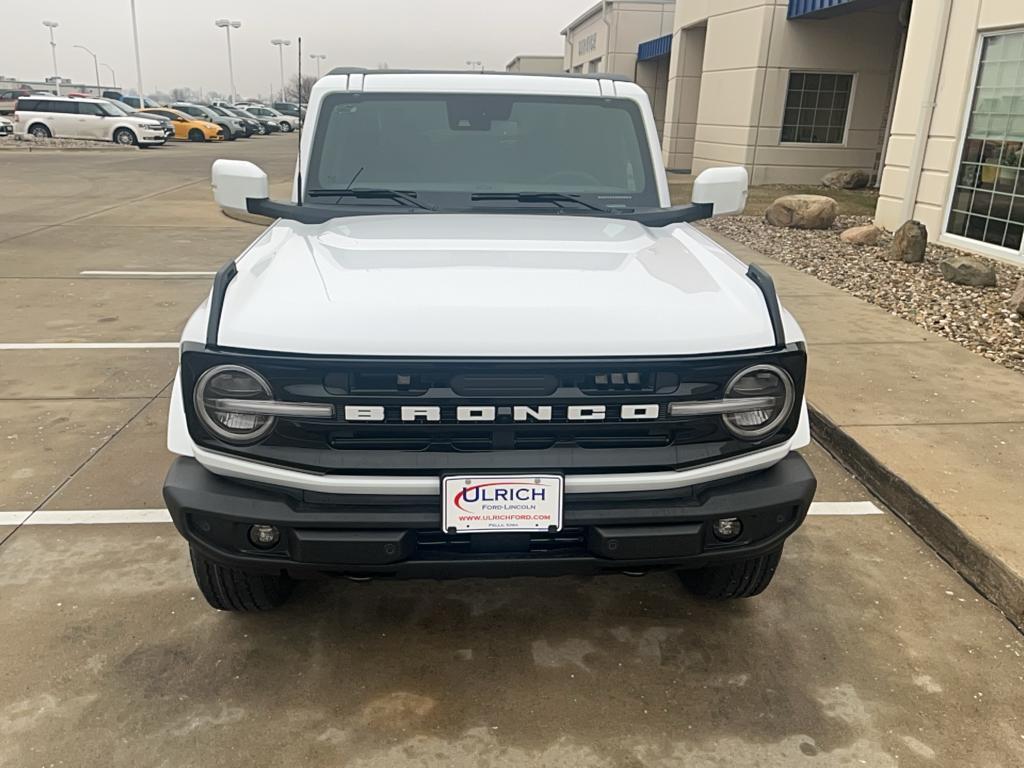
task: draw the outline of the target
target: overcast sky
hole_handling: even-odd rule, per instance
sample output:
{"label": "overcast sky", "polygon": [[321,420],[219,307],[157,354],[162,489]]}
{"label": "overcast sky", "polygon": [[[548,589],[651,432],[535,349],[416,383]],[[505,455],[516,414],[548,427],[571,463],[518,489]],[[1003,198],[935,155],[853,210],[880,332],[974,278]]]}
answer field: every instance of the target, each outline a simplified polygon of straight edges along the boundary
{"label": "overcast sky", "polygon": [[[307,53],[327,53],[323,66],[354,65],[374,67],[385,61],[392,67],[466,68],[466,60],[480,60],[490,69],[502,69],[513,56],[522,53],[563,53],[560,30],[597,0],[136,0],[142,56],[143,85],[147,92],[184,87],[229,91],[225,33],[213,25],[216,18],[240,19],[242,27],[231,32],[236,85],[241,98],[279,87],[278,51],[268,42],[275,36],[293,40],[286,49],[286,78],[296,70],[296,37],[303,35],[304,71],[315,64]],[[60,76],[89,84],[95,81],[92,57],[72,45],[86,45],[115,70],[119,86],[133,87],[136,81],[128,0],[0,0],[0,76],[39,80],[52,74],[48,30],[41,21],[54,20]],[[109,82],[109,72],[101,67],[103,85]]]}

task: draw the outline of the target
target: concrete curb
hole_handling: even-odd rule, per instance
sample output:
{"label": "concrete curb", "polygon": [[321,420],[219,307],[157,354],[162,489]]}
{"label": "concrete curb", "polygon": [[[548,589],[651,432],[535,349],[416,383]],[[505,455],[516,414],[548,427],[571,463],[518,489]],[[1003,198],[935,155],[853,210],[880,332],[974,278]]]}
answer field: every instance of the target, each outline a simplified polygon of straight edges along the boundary
{"label": "concrete curb", "polygon": [[1020,629],[1024,629],[1024,575],[1015,572],[998,557],[965,532],[932,502],[910,484],[887,467],[826,415],[809,403],[811,427],[815,439],[907,524],[934,550],[977,590],[1003,612],[1006,617]]}

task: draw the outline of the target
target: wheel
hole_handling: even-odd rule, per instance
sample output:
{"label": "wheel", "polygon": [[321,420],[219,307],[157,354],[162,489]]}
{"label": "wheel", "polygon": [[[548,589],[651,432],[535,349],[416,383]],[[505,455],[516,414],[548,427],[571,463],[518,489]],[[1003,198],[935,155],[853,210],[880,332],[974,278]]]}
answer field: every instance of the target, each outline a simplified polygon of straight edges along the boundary
{"label": "wheel", "polygon": [[134,132],[127,128],[119,128],[114,132],[113,137],[114,142],[121,145],[126,146],[136,145],[138,142]]}
{"label": "wheel", "polygon": [[717,600],[754,597],[764,591],[771,582],[780,561],[782,553],[782,546],[776,550],[761,556],[714,566],[708,566],[699,570],[679,571],[678,576],[686,587],[697,596]]}
{"label": "wheel", "polygon": [[280,124],[281,130],[286,133],[291,132],[293,129],[290,123],[283,120]]}
{"label": "wheel", "polygon": [[188,140],[194,142],[201,142],[205,141],[205,136],[201,130],[194,128],[189,131],[188,136]]}
{"label": "wheel", "polygon": [[293,588],[293,582],[287,575],[248,571],[227,567],[210,561],[190,547],[190,556],[193,572],[198,586],[206,601],[214,608],[219,610],[241,612],[265,611],[279,607],[286,602]]}
{"label": "wheel", "polygon": [[41,124],[34,124],[29,128],[28,133],[36,138],[50,138],[52,135],[48,127]]}

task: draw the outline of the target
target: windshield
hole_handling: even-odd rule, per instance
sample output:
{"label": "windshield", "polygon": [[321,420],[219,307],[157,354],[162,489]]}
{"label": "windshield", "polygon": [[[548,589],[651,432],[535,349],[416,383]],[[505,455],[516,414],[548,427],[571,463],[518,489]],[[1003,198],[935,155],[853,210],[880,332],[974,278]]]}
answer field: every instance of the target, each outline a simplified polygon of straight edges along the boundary
{"label": "windshield", "polygon": [[[626,99],[523,95],[415,94],[342,94],[326,97],[310,161],[308,192],[348,188],[394,190],[417,195],[417,199],[441,208],[460,208],[502,205],[493,199],[472,201],[473,195],[536,193],[573,196],[600,207],[658,207],[659,201],[641,114],[635,102]],[[337,204],[358,203],[358,198],[338,196]],[[336,202],[319,194],[317,203]]]}
{"label": "windshield", "polygon": [[208,109],[216,115],[223,116],[232,116],[220,107],[211,105],[206,108]]}
{"label": "windshield", "polygon": [[91,102],[94,106],[98,108],[100,112],[109,116],[120,116],[123,114],[112,105],[104,101],[102,102]]}
{"label": "windshield", "polygon": [[113,100],[107,100],[107,103],[116,111],[115,114],[120,114],[129,115],[135,111],[129,106]]}
{"label": "windshield", "polygon": [[207,119],[215,119],[217,116],[217,114],[211,111],[208,107],[201,105],[192,105],[193,109],[197,110],[200,114],[199,116],[203,117]]}

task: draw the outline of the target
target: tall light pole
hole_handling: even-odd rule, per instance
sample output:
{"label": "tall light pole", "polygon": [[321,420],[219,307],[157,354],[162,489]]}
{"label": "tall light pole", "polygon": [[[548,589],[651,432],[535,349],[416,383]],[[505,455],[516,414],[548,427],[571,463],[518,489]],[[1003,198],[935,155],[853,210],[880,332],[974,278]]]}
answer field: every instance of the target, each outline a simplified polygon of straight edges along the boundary
{"label": "tall light pole", "polygon": [[139,101],[139,109],[145,108],[142,74],[137,21],[135,4],[135,0],[130,0],[131,16],[133,32],[134,47],[137,75],[137,86]]}
{"label": "tall light pole", "polygon": [[222,19],[215,20],[215,26],[226,30],[229,71],[230,86],[232,103],[237,102],[237,93],[235,87],[233,72],[233,63],[231,45],[231,35],[230,33],[232,28],[237,29],[241,27],[241,22],[236,20]]}
{"label": "tall light pole", "polygon": [[328,56],[325,54],[309,54],[309,58],[316,60],[317,78],[319,80],[321,75],[320,70],[320,64],[321,60],[325,60]]}
{"label": "tall light pole", "polygon": [[81,49],[93,57],[97,91],[97,98],[102,94],[101,88],[99,70],[98,58],[95,53],[85,46],[76,44],[71,47]]}
{"label": "tall light pole", "polygon": [[101,62],[99,64],[110,72],[113,86],[116,90],[117,86],[116,75],[114,69],[109,65]]}
{"label": "tall light pole", "polygon": [[281,102],[286,101],[284,76],[283,53],[283,47],[291,44],[290,40],[275,38],[270,41],[272,45],[276,46],[279,51],[280,68],[281,88]]}
{"label": "tall light pole", "polygon": [[60,78],[58,72],[56,52],[56,45],[54,37],[54,29],[59,26],[58,22],[45,20],[42,23],[45,27],[49,28],[50,42],[53,66],[54,76],[57,95],[60,95]]}

